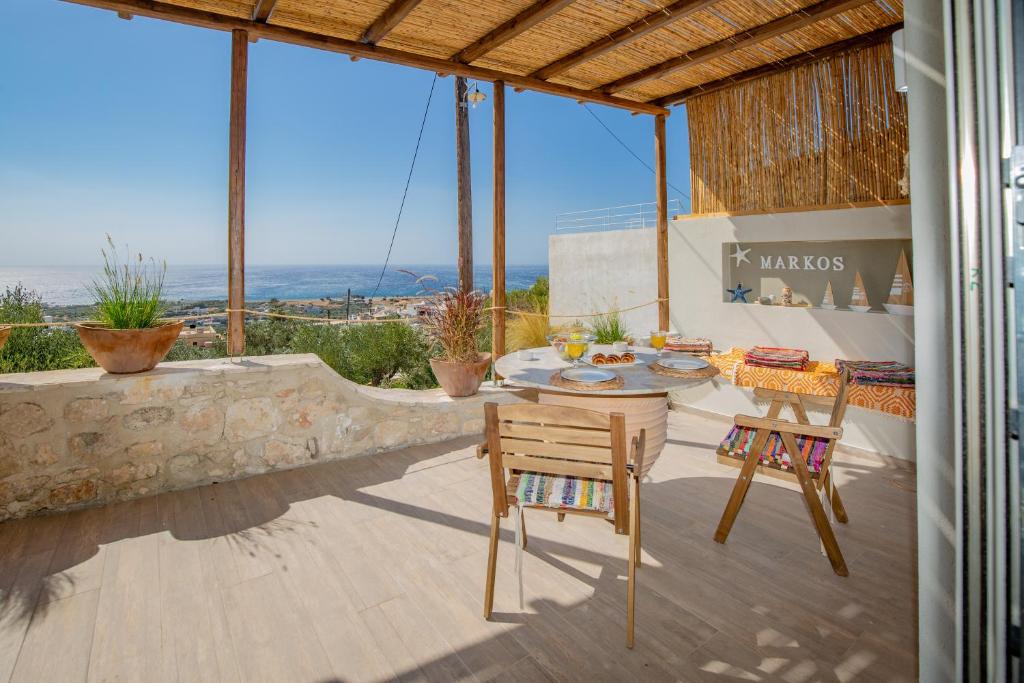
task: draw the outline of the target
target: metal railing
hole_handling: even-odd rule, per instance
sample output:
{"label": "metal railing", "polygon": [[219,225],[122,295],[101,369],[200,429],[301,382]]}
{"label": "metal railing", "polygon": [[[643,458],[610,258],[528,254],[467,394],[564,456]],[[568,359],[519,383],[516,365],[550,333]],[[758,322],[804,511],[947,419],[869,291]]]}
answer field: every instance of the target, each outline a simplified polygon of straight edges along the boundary
{"label": "metal railing", "polygon": [[[655,202],[627,205],[564,213],[555,216],[555,232],[572,232],[651,228],[656,227],[657,219],[657,208]],[[677,199],[671,199],[667,201],[669,217],[682,212],[681,201]]]}

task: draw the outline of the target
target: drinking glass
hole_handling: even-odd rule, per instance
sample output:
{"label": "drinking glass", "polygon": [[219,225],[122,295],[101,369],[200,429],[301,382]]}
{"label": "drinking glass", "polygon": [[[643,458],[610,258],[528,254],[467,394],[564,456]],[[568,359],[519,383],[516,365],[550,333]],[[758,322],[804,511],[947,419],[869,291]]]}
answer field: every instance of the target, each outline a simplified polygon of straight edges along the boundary
{"label": "drinking glass", "polygon": [[650,336],[650,343],[653,348],[655,348],[659,357],[662,355],[662,350],[666,342],[668,332],[663,330],[651,331]]}
{"label": "drinking glass", "polygon": [[578,367],[579,361],[585,354],[589,343],[584,339],[570,339],[565,346],[566,353],[572,362],[573,368]]}

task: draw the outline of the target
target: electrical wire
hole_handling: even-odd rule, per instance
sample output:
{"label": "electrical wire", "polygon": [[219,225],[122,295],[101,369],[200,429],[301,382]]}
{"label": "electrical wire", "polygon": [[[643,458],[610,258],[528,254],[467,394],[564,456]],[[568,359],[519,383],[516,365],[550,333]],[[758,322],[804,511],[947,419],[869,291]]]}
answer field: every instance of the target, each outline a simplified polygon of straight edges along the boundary
{"label": "electrical wire", "polygon": [[383,267],[375,287],[369,298],[372,299],[378,291],[389,264],[401,218],[403,213],[413,173],[420,148],[423,134],[438,76],[434,74],[429,92],[411,162],[389,246]]}
{"label": "electrical wire", "polygon": [[[607,126],[603,120],[594,113],[588,105],[584,104],[583,106],[590,115],[633,157],[653,174],[655,174],[655,169],[651,166],[638,155],[620,138]],[[666,180],[666,184],[678,193],[690,200],[690,195]]]}

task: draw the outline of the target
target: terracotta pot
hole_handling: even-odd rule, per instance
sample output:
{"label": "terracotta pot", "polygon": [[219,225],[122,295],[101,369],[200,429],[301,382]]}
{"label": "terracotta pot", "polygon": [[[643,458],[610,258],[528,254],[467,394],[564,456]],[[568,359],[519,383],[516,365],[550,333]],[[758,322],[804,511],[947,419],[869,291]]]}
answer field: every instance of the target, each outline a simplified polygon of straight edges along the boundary
{"label": "terracotta pot", "polygon": [[0,349],[1,351],[9,337],[12,328],[8,326],[0,326]]}
{"label": "terracotta pot", "polygon": [[95,325],[77,324],[75,327],[83,344],[95,361],[108,373],[119,374],[127,374],[147,371],[153,369],[167,354],[177,340],[184,323],[180,321],[143,329],[111,329]]}
{"label": "terracotta pot", "polygon": [[476,394],[485,376],[490,365],[491,353],[481,353],[476,362],[449,362],[438,359],[430,359],[430,364],[434,374],[441,386],[449,396],[456,397],[470,396]]}

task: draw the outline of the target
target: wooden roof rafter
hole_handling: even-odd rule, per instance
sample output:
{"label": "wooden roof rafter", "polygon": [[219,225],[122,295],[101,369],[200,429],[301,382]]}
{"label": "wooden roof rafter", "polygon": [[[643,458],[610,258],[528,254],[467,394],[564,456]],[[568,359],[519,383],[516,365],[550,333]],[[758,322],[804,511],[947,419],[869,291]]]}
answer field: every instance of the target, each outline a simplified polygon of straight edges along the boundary
{"label": "wooden roof rafter", "polygon": [[533,72],[530,76],[547,80],[585,62],[596,58],[612,50],[626,45],[652,32],[713,5],[720,0],[676,0],[676,1],[569,54]]}
{"label": "wooden roof rafter", "polygon": [[464,63],[470,63],[557,13],[574,2],[576,0],[539,0],[512,18],[489,32],[473,43],[464,48],[453,57],[453,61]]}
{"label": "wooden roof rafter", "polygon": [[252,15],[252,21],[259,23],[267,23],[272,15],[273,11],[274,11],[277,0],[256,0]]}
{"label": "wooden roof rafter", "polygon": [[389,34],[414,9],[424,0],[394,0],[362,34],[360,41],[367,44],[376,44]]}
{"label": "wooden roof rafter", "polygon": [[607,94],[613,94],[649,80],[665,76],[685,68],[695,66],[736,51],[805,27],[833,16],[869,3],[874,0],[824,0],[787,15],[654,65],[607,83],[593,90]]}
{"label": "wooden roof rafter", "polygon": [[663,107],[580,88],[550,82],[522,75],[466,64],[431,56],[268,23],[259,23],[247,18],[192,8],[157,0],[63,0],[66,2],[222,31],[244,30],[249,34],[250,39],[264,39],[344,54],[357,58],[364,58],[489,82],[502,81],[511,86],[573,99],[577,101],[602,104],[634,112],[655,115],[669,113]]}

